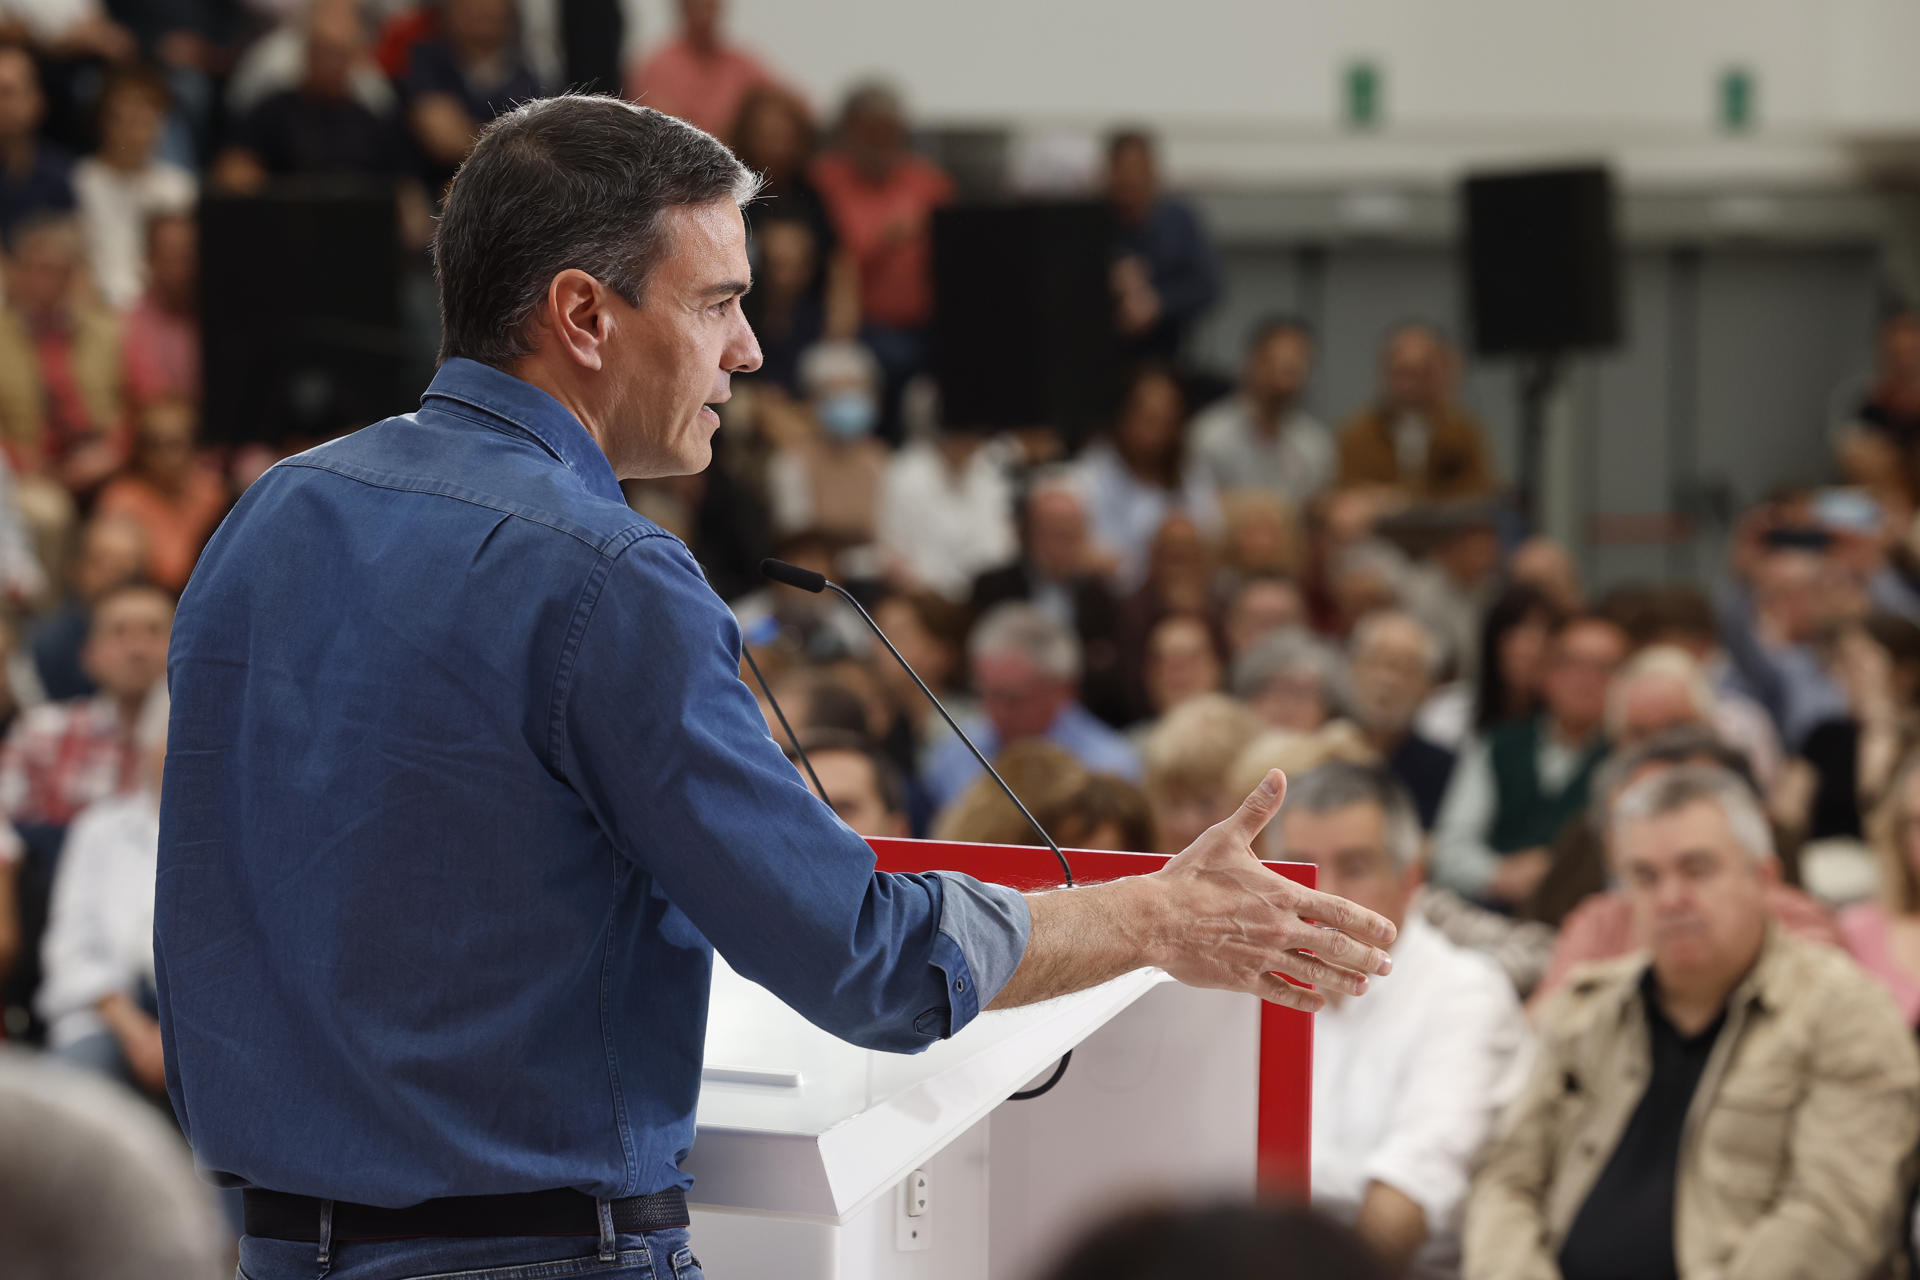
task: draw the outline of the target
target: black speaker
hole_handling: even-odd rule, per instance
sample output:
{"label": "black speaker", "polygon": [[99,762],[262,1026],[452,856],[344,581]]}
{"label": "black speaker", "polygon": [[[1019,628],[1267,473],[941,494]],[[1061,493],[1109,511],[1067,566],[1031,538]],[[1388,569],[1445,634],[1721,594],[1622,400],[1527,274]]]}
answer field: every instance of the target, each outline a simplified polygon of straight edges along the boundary
{"label": "black speaker", "polygon": [[1110,420],[1117,391],[1119,363],[1110,279],[1114,234],[1111,210],[1103,201],[957,205],[937,211],[933,221],[934,317],[931,333],[931,358],[946,424],[972,428],[1055,427],[1073,445]]}
{"label": "black speaker", "polygon": [[383,183],[329,181],[319,184],[293,184],[256,196],[208,195],[200,205],[206,435],[222,443],[321,439],[413,407],[403,382],[407,366],[400,291],[401,261],[393,191]]}
{"label": "black speaker", "polygon": [[1471,327],[1475,351],[1480,355],[1549,354],[1614,346],[1620,339],[1619,258],[1611,174],[1603,167],[1580,167],[1475,175],[1464,181],[1463,200]]}

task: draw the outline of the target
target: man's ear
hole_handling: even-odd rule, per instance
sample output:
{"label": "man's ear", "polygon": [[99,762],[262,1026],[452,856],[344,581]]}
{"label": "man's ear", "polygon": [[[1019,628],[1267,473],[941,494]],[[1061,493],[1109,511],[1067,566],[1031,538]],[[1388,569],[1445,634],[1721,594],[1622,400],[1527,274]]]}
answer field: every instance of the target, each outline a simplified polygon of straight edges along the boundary
{"label": "man's ear", "polygon": [[575,268],[570,268],[557,274],[550,283],[543,318],[556,337],[558,346],[583,367],[597,372],[603,368],[604,348],[611,335],[614,319],[611,308],[614,293],[592,275]]}

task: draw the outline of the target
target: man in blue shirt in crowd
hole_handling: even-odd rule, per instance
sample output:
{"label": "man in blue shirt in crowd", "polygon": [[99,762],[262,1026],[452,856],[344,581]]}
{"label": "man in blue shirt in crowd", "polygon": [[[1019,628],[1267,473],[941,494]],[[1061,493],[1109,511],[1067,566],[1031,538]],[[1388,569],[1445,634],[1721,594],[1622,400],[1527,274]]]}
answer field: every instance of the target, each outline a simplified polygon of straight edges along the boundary
{"label": "man in blue shirt in crowd", "polygon": [[693,1277],[681,1166],[693,1139],[712,949],[825,1029],[872,1048],[912,1052],[961,1029],[981,1011],[1054,997],[1151,963],[1183,980],[1315,1009],[1323,998],[1274,974],[1352,992],[1385,968],[1392,928],[1374,915],[1271,875],[1248,852],[1285,786],[1277,772],[1230,818],[1154,876],[1029,897],[953,874],[880,875],[870,849],[810,793],[774,743],[738,673],[740,633],[681,542],[625,507],[618,480],[704,469],[730,377],[760,363],[738,301],[749,285],[741,209],[757,183],[722,145],[683,122],[608,98],[566,97],[527,104],[490,125],[448,194],[435,248],[446,358],[420,409],[278,464],[252,487],[211,543],[181,602],[169,663],[173,702],[156,901],[157,981],[171,1101],[203,1165],[249,1190],[240,1265],[253,1280],[326,1274],[346,1280],[543,1264],[542,1274]]}

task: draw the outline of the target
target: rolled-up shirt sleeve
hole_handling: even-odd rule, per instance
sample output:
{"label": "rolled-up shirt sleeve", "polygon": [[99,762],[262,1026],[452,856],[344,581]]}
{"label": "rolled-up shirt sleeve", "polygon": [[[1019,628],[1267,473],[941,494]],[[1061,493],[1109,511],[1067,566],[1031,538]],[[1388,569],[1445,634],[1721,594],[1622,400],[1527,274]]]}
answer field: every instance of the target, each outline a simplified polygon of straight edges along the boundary
{"label": "rolled-up shirt sleeve", "polygon": [[578,638],[556,672],[549,753],[562,777],[577,790],[617,851],[739,971],[824,1029],[865,1047],[913,1052],[961,1029],[999,993],[1023,954],[1031,919],[1020,894],[952,873],[893,875],[877,872],[873,850],[814,797],[768,734],[758,704],[740,680],[738,626],[679,541],[653,533],[609,557],[586,587],[574,625]]}

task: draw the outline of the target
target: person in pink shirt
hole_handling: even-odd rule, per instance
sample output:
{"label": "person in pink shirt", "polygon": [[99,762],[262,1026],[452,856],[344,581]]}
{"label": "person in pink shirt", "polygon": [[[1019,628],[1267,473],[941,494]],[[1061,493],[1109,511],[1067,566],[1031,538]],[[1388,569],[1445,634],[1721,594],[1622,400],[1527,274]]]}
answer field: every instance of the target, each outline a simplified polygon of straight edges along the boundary
{"label": "person in pink shirt", "polygon": [[680,0],[681,33],[632,66],[626,79],[625,97],[678,117],[717,137],[726,137],[748,92],[775,79],[762,63],[736,46],[723,41],[721,30],[722,0]]}
{"label": "person in pink shirt", "polygon": [[204,544],[226,512],[230,498],[220,473],[196,453],[197,409],[185,402],[162,400],[148,405],[141,416],[131,466],[102,489],[96,505],[97,515],[129,518],[143,530],[149,547],[148,569],[153,580],[176,594],[185,586]]}
{"label": "person in pink shirt", "polygon": [[1877,900],[1857,904],[1842,910],[1839,923],[1846,947],[1855,960],[1887,988],[1911,1026],[1920,1026],[1920,753],[1911,754],[1901,763],[1868,820],[1867,837],[1879,863],[1880,887]]}
{"label": "person in pink shirt", "polygon": [[819,156],[812,168],[813,184],[825,202],[841,245],[853,260],[857,274],[862,340],[878,358],[884,375],[881,434],[891,442],[900,439],[899,404],[906,383],[927,366],[926,328],[933,314],[932,225],[934,211],[955,199],[955,184],[940,168],[911,151],[901,100],[892,88],[876,81],[853,88],[842,111],[839,148]]}
{"label": "person in pink shirt", "polygon": [[164,213],[151,218],[146,231],[147,287],[141,299],[123,320],[121,346],[124,390],[135,411],[157,400],[174,399],[198,403],[201,396],[201,333],[198,312],[198,271],[197,230],[194,218],[188,213]]}
{"label": "person in pink shirt", "polygon": [[943,171],[911,150],[901,101],[892,88],[874,82],[852,90],[842,115],[839,148],[816,159],[812,180],[825,200],[840,237],[853,253],[858,268],[863,323],[895,330],[919,330],[930,320],[932,310],[931,231],[932,213],[955,198],[954,183]]}

